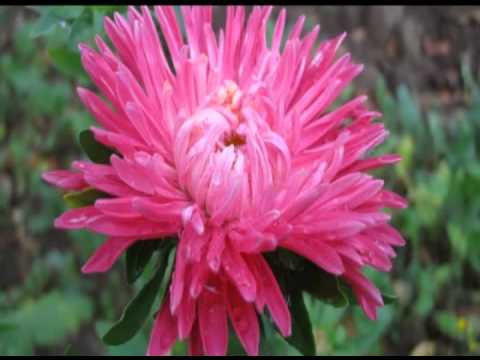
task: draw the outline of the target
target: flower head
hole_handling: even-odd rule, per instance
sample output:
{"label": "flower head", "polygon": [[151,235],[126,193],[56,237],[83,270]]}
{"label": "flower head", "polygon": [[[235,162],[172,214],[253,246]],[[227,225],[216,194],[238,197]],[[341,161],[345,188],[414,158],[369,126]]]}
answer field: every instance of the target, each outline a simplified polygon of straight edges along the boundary
{"label": "flower head", "polygon": [[257,355],[260,335],[257,314],[267,308],[283,336],[291,334],[291,319],[288,306],[264,254],[284,247],[350,284],[359,303],[368,317],[374,319],[378,307],[384,305],[380,293],[360,271],[367,265],[388,272],[395,253],[392,247],[404,244],[403,238],[388,224],[390,217],[381,208],[402,208],[407,205],[403,199],[383,187],[383,183],[365,172],[400,160],[395,154],[369,158],[367,153],[385,139],[387,133],[382,124],[373,122],[380,114],[367,109],[363,95],[333,109],[331,105],[342,91],[362,70],[362,66],[352,63],[348,54],[334,58],[345,34],[315,46],[319,27],[302,36],[304,17],[298,19],[283,45],[286,12],[282,9],[276,21],[271,42],[266,36],[271,7],[257,7],[247,16],[243,7],[228,7],[225,27],[215,34],[212,25],[212,8],[207,6],[181,7],[186,36],[182,32],[173,7],[159,6],[154,10],[164,41],[163,45],[148,7],[130,7],[126,18],[119,15],[105,19],[105,29],[117,52],[112,51],[99,36],[97,40],[98,52],[85,45],[80,46],[83,65],[105,100],[88,89],[78,88],[79,96],[101,126],[91,128],[97,141],[115,150],[107,165],[75,160],[71,169],[44,173],[45,180],[63,189],[74,190],[93,188],[107,194],[92,205],[67,211],[54,224],[62,229],[88,229],[108,237],[82,269],[87,273],[107,271],[124,250],[135,243],[176,235],[178,239],[174,270],[168,292],[154,322],[148,354],[167,353],[177,338],[188,338],[190,353],[226,354],[229,318],[247,354]]}

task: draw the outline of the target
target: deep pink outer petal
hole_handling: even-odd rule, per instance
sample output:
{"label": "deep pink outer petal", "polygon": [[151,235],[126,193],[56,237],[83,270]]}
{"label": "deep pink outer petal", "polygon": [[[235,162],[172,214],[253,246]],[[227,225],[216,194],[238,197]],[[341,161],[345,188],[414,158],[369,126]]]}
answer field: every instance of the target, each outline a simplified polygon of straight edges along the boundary
{"label": "deep pink outer petal", "polygon": [[148,347],[147,354],[149,356],[158,356],[165,355],[175,343],[177,335],[177,326],[175,318],[170,314],[169,296],[165,296],[165,301],[155,319]]}
{"label": "deep pink outer petal", "polygon": [[201,337],[204,350],[207,355],[218,356],[223,356],[226,354],[228,345],[228,336],[227,311],[222,291],[222,289],[217,288],[210,290],[210,289],[203,292],[199,299],[199,321]]}
{"label": "deep pink outer petal", "polygon": [[204,354],[204,352],[198,323],[198,319],[193,326],[192,330],[190,334],[188,345],[188,349],[189,355],[194,356],[200,356]]}
{"label": "deep pink outer petal", "polygon": [[310,260],[320,267],[329,272],[336,275],[340,275],[344,273],[345,269],[341,258],[335,249],[325,244],[321,241],[317,241],[313,244],[306,240],[302,239],[294,239],[283,244],[284,247],[297,253]]}
{"label": "deep pink outer petal", "polygon": [[236,286],[243,298],[248,302],[254,302],[256,295],[256,282],[250,269],[242,255],[234,250],[227,248],[224,250],[222,267]]}
{"label": "deep pink outer petal", "polygon": [[47,182],[55,186],[68,190],[80,190],[88,187],[88,185],[83,178],[83,174],[67,170],[52,170],[54,171],[49,171],[42,174],[42,178]]}
{"label": "deep pink outer petal", "polygon": [[190,334],[196,318],[196,300],[189,296],[185,296],[181,304],[180,305],[177,317],[178,327],[178,335],[180,340],[184,339]]}
{"label": "deep pink outer petal", "polygon": [[92,206],[86,206],[88,207],[77,208],[69,210],[65,212],[55,220],[54,225],[56,228],[63,229],[81,229],[86,227],[93,221],[102,216],[99,210]]}
{"label": "deep pink outer petal", "polygon": [[115,262],[130,245],[138,240],[135,238],[118,238],[112,237],[105,241],[95,252],[89,259],[86,264],[82,268],[82,272],[87,273],[92,273],[103,272],[107,271],[112,267]]}
{"label": "deep pink outer petal", "polygon": [[262,255],[253,255],[248,257],[248,262],[251,267],[255,269],[255,275],[261,289],[262,295],[274,321],[278,327],[281,333],[285,338],[291,335],[291,317],[289,309],[281,290],[268,264],[265,260]]}
{"label": "deep pink outer petal", "polygon": [[257,356],[259,350],[260,334],[258,320],[254,305],[243,300],[234,286],[230,285],[227,291],[227,300],[229,317],[239,339],[249,356]]}

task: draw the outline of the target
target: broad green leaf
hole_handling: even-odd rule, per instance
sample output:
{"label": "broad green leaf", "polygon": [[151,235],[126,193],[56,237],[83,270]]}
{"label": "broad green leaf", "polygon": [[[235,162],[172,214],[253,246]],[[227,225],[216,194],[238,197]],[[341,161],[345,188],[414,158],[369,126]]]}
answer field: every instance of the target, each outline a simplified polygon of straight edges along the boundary
{"label": "broad green leaf", "polygon": [[168,259],[171,247],[166,247],[161,252],[160,263],[154,275],[141,290],[127,305],[120,319],[103,337],[103,341],[108,345],[119,345],[124,343],[131,339],[142,327],[150,314],[151,308],[157,296],[164,294],[159,294],[164,276],[169,276],[166,271],[168,267]]}
{"label": "broad green leaf", "polygon": [[108,195],[93,188],[89,188],[83,191],[75,192],[71,192],[64,195],[64,200],[70,208],[78,208],[93,205],[97,199],[102,198],[108,197]]}
{"label": "broad green leaf", "polygon": [[383,299],[384,305],[386,305],[393,304],[397,302],[397,297],[394,295],[382,293],[382,295],[381,293]]}
{"label": "broad green leaf", "polygon": [[280,248],[275,252],[277,259],[278,264],[286,270],[290,270],[294,272],[303,271],[305,267],[306,259],[294,253],[284,249]]}
{"label": "broad green leaf", "polygon": [[71,31],[69,41],[72,44],[77,44],[81,42],[88,42],[92,41],[95,35],[94,29],[92,9],[89,8],[85,10],[87,11],[83,11],[80,16],[76,17],[73,21],[71,27]]}
{"label": "broad green leaf", "polygon": [[40,17],[34,24],[31,28],[30,35],[33,38],[35,38],[48,34],[53,31],[54,27],[58,25],[59,20],[52,14],[49,12],[41,15]]}
{"label": "broad green leaf", "polygon": [[279,249],[274,252],[266,254],[266,258],[270,265],[277,279],[285,294],[289,294],[296,291],[306,291],[316,298],[334,306],[344,306],[348,304],[348,299],[340,288],[339,281],[334,275],[326,272],[308,260],[294,253],[284,249]]}
{"label": "broad green leaf", "polygon": [[292,321],[292,335],[285,340],[306,356],[311,356],[315,355],[315,344],[312,327],[308,312],[304,302],[302,291],[297,291],[290,294],[290,309]]}
{"label": "broad green leaf", "polygon": [[[144,356],[148,345],[148,335],[144,332],[140,331],[128,342],[120,345],[112,346],[105,345],[105,355],[112,356],[124,356],[128,354],[130,356]],[[113,323],[103,320],[98,320],[95,325],[97,336],[101,338],[103,333],[104,335],[111,327]]]}
{"label": "broad green leaf", "polygon": [[96,140],[92,131],[90,130],[85,130],[80,133],[79,140],[82,147],[89,159],[96,163],[107,164],[110,162],[110,156],[115,153],[113,150],[100,143]]}
{"label": "broad green leaf", "polygon": [[298,279],[299,283],[302,284],[302,289],[309,293],[317,299],[334,306],[341,307],[348,305],[350,302],[345,290],[347,287],[340,279],[324,271],[313,264],[309,263],[304,272]]}
{"label": "broad green leaf", "polygon": [[[271,316],[267,310],[258,316],[259,321],[261,330],[261,339],[260,344],[259,355],[264,356],[286,355],[299,355],[298,350],[292,346],[288,344],[285,338],[279,335],[278,331],[273,323]],[[292,354],[292,350],[295,352]]]}
{"label": "broad green leaf", "polygon": [[147,264],[151,258],[154,252],[158,247],[158,241],[146,240],[148,241],[141,241],[135,243],[127,249],[126,254],[126,272],[127,280],[130,284],[134,283],[143,272]]}
{"label": "broad green leaf", "polygon": [[80,55],[78,51],[73,51],[65,47],[61,47],[57,48],[52,48],[48,50],[49,55],[52,59],[54,64],[64,73],[67,75],[78,76],[83,74],[82,63],[81,65]]}

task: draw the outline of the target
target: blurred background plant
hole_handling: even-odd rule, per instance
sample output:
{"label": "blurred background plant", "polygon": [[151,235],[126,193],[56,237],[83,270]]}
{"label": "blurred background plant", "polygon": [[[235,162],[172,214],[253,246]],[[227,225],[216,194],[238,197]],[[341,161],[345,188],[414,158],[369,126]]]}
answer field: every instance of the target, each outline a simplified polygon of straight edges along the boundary
{"label": "blurred background plant", "polygon": [[[313,325],[317,354],[480,354],[480,337],[480,95],[477,63],[467,38],[471,27],[478,29],[480,9],[467,9],[477,17],[467,17],[455,7],[445,9],[445,14],[435,8],[431,12],[432,21],[442,22],[449,16],[467,29],[458,37],[465,47],[456,52],[449,47],[453,42],[427,25],[418,30],[423,8],[414,11],[405,6],[383,9],[391,18],[381,21],[391,35],[367,52],[358,50],[360,43],[369,41],[369,17],[360,25],[351,19],[355,11],[377,14],[383,7],[339,8],[327,6],[313,10],[289,7],[289,25],[298,13],[305,13],[309,22],[324,24],[322,39],[341,31],[328,25],[333,13],[343,21],[339,24],[352,33],[343,50],[350,50],[357,61],[366,63],[366,80],[359,80],[343,94],[344,100],[358,93],[369,93],[371,104],[381,111],[391,135],[378,151],[400,153],[404,160],[398,165],[375,174],[386,179],[387,187],[406,195],[411,207],[394,215],[394,222],[407,239],[407,246],[400,250],[392,274],[369,273],[381,289],[396,296],[396,301],[382,309],[376,322],[369,321],[357,307],[336,307],[304,297]],[[56,231],[52,227],[53,220],[65,207],[59,193],[43,183],[39,175],[47,169],[66,167],[70,161],[81,156],[78,134],[92,124],[92,119],[77,100],[75,85],[92,86],[81,66],[77,46],[79,42],[93,43],[95,34],[103,35],[102,18],[116,11],[125,12],[125,6],[46,6],[42,7],[0,7],[0,235],[0,355],[55,354],[144,354],[148,340],[149,324],[129,342],[120,346],[105,346],[100,339],[120,316],[125,305],[150,277],[152,269],[148,268],[138,283],[128,286],[121,264],[105,275],[85,276],[80,273],[81,265],[102,239],[89,233]],[[412,25],[423,39],[422,54],[441,69],[437,56],[449,57],[443,62],[456,70],[456,80],[445,88],[441,82],[428,82],[428,71],[415,66],[417,48],[403,50],[405,79],[372,55],[384,50],[383,61],[399,48]],[[299,354],[278,336],[265,323],[266,340],[262,345],[262,354]],[[173,354],[185,354],[185,343],[177,343]],[[241,353],[239,343],[231,342],[230,353]],[[437,70],[439,79],[446,74]]]}

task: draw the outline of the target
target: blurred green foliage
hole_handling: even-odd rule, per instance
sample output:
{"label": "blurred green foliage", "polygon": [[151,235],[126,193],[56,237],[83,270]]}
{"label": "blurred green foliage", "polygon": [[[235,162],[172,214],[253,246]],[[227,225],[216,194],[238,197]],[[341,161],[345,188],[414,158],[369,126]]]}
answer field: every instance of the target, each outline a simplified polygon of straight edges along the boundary
{"label": "blurred green foliage", "polygon": [[[0,266],[4,272],[0,278],[0,355],[45,353],[133,355],[145,353],[151,321],[128,343],[118,346],[105,346],[100,339],[121,315],[124,304],[152,278],[155,268],[148,266],[137,283],[128,287],[122,265],[117,265],[109,274],[87,277],[80,273],[81,266],[102,239],[84,231],[66,233],[52,230],[53,219],[65,209],[61,196],[41,181],[40,174],[47,169],[66,167],[71,160],[80,157],[80,144],[71,142],[93,122],[78,100],[74,90],[76,85],[91,86],[81,66],[77,46],[79,42],[93,43],[95,34],[103,34],[102,17],[126,8],[113,6],[48,6],[44,7],[0,7],[0,19],[16,19],[3,43],[0,61],[0,226],[2,237]],[[397,295],[397,302],[382,309],[376,322],[369,321],[358,307],[336,307],[318,302],[305,295],[304,300],[311,319],[317,354],[357,354],[408,353],[424,341],[434,341],[436,353],[461,354],[479,354],[480,306],[480,197],[477,192],[480,187],[480,89],[466,62],[462,68],[465,96],[463,107],[447,114],[439,104],[425,110],[420,108],[416,95],[403,85],[390,92],[383,79],[379,79],[371,98],[381,113],[391,136],[376,152],[392,152],[402,154],[403,160],[399,165],[374,173],[386,180],[387,187],[405,195],[410,203],[409,209],[394,214],[394,223],[407,239],[407,247],[400,249],[392,274],[382,274],[372,271],[368,274],[384,292]],[[264,321],[265,341],[261,344],[262,354],[299,354]],[[243,354],[239,341],[232,339],[228,352]],[[185,354],[185,342],[178,342],[172,354]],[[344,94],[345,99],[353,94],[354,89],[350,87]]]}

